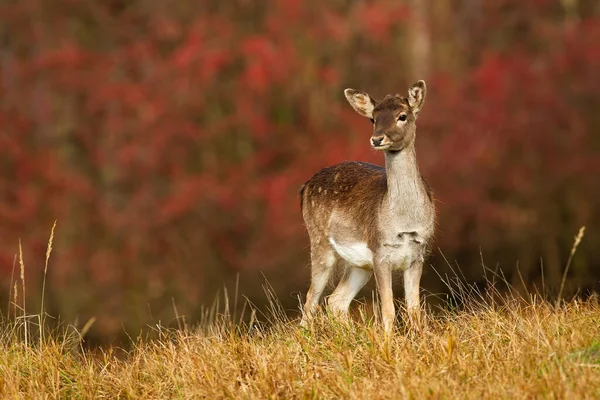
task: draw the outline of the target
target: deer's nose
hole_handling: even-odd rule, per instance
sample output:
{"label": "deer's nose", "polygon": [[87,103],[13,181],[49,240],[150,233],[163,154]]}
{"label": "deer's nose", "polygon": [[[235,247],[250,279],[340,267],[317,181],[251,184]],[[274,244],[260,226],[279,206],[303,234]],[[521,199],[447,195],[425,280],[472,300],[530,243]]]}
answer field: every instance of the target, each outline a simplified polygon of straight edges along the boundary
{"label": "deer's nose", "polygon": [[376,147],[380,146],[383,140],[383,136],[381,137],[376,137],[378,138],[373,137],[371,140],[373,146]]}

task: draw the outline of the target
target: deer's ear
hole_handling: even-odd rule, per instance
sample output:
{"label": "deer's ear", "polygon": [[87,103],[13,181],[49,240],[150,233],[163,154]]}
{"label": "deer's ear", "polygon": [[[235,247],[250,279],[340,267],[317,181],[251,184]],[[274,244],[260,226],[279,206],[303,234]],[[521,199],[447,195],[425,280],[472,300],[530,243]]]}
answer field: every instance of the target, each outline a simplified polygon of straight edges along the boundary
{"label": "deer's ear", "polygon": [[373,111],[375,107],[375,101],[367,93],[353,89],[345,89],[344,93],[348,101],[357,113],[368,118],[373,118]]}
{"label": "deer's ear", "polygon": [[412,109],[414,114],[418,113],[421,109],[424,103],[426,94],[426,86],[425,81],[419,80],[409,88],[408,93],[408,98],[409,104]]}

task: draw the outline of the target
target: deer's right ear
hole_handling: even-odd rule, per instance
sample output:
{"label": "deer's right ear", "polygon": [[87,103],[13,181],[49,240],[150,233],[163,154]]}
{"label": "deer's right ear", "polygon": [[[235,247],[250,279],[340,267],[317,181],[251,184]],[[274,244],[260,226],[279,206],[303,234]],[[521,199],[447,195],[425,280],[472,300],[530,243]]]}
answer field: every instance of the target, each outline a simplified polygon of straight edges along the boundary
{"label": "deer's right ear", "polygon": [[345,89],[344,93],[348,101],[357,113],[368,118],[373,118],[373,111],[375,107],[375,101],[371,98],[369,94],[353,89]]}

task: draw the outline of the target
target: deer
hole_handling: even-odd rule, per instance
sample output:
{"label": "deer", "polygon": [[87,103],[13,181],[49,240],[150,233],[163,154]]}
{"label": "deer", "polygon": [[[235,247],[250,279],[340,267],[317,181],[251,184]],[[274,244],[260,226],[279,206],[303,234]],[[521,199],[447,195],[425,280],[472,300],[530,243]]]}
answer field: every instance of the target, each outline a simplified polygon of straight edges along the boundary
{"label": "deer", "polygon": [[367,93],[353,89],[346,89],[343,94],[357,113],[371,120],[374,129],[369,142],[373,149],[384,153],[385,167],[357,161],[346,161],[319,171],[302,185],[299,193],[302,215],[310,239],[311,281],[303,310],[301,325],[306,327],[319,306],[320,299],[334,271],[342,271],[339,282],[327,300],[328,307],[336,315],[347,318],[350,303],[374,274],[381,311],[381,321],[386,332],[392,332],[396,315],[392,285],[392,272],[403,271],[406,308],[410,315],[418,315],[421,309],[419,289],[423,266],[434,236],[435,208],[431,189],[419,172],[415,151],[416,121],[426,96],[426,83],[420,79],[409,88],[407,98],[400,95],[387,95],[380,101],[376,101]]}

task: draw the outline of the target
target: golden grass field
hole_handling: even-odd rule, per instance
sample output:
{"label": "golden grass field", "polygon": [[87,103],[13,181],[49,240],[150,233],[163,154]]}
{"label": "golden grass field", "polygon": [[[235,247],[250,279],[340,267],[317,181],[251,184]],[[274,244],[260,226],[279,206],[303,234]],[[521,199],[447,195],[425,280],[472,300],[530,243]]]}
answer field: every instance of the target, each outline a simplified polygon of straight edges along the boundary
{"label": "golden grass field", "polygon": [[[307,329],[300,327],[297,318],[290,320],[270,290],[265,291],[271,308],[257,319],[257,310],[247,304],[237,317],[237,310],[230,314],[226,295],[224,308],[215,303],[196,327],[190,327],[177,315],[178,329],[155,326],[144,336],[132,339],[128,351],[116,348],[89,350],[85,344],[85,335],[94,320],[89,321],[79,331],[67,325],[49,329],[43,307],[44,283],[40,314],[27,315],[24,301],[19,302],[15,285],[12,317],[0,319],[0,398],[30,399],[45,398],[135,398],[139,399],[200,398],[272,399],[311,398],[392,399],[533,398],[556,399],[600,398],[600,306],[596,295],[586,300],[556,301],[551,303],[538,294],[521,297],[504,282],[508,290],[502,294],[493,283],[483,292],[464,283],[458,278],[446,281],[453,300],[436,310],[427,308],[419,322],[409,324],[402,309],[392,336],[384,334],[374,312],[363,304],[351,320],[344,321],[322,312]],[[22,257],[19,253],[22,293],[25,289]],[[571,254],[583,235],[581,230]],[[250,318],[244,318],[244,310],[250,310]],[[51,252],[52,234],[46,256]]]}
{"label": "golden grass field", "polygon": [[179,398],[359,398],[547,398],[551,399],[600,398],[600,308],[597,300],[574,301],[557,306],[544,302],[523,302],[515,299],[506,301],[502,306],[479,301],[462,309],[426,315],[420,326],[398,323],[396,332],[389,339],[382,333],[378,324],[368,320],[364,312],[348,324],[322,314],[308,330],[274,312],[270,324],[233,325],[225,317],[196,329],[169,330],[157,328],[158,338],[151,340],[134,340],[133,349],[118,358],[112,350],[90,352],[82,349],[79,333],[56,334],[24,344],[22,323],[2,323],[0,359],[0,393],[2,398],[129,398],[152,399]]}

